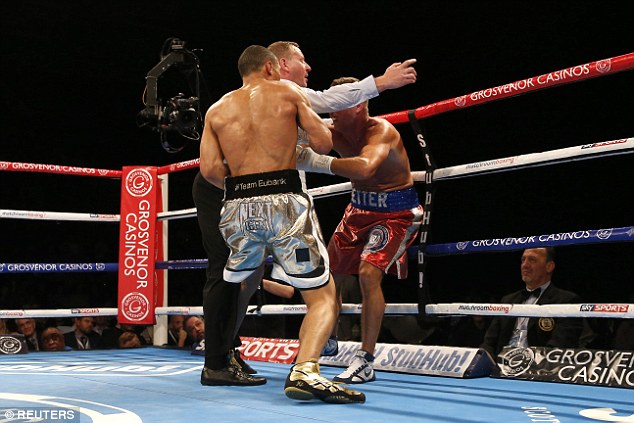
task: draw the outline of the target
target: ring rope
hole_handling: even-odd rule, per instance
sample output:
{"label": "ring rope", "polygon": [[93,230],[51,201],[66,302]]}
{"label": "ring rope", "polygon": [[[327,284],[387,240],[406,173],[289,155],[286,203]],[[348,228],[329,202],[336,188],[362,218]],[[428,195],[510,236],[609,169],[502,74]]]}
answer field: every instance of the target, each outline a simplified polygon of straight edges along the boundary
{"label": "ring rope", "polygon": [[430,314],[463,315],[507,316],[512,317],[545,317],[608,318],[617,318],[634,319],[634,304],[622,303],[594,303],[572,304],[556,304],[542,305],[487,303],[439,303],[426,305],[426,312]]}
{"label": "ring rope", "polygon": [[[568,232],[516,237],[496,238],[427,245],[426,254],[436,256],[482,252],[492,252],[509,251],[554,245],[558,246],[567,245],[581,245],[601,243],[624,242],[634,242],[634,226],[617,228],[609,228],[593,230],[581,230]],[[81,272],[118,272],[118,263],[20,263],[0,262],[0,273],[58,273]],[[206,268],[208,259],[184,259],[186,260],[156,261],[156,270],[175,270],[198,269]],[[408,251],[412,256],[416,256],[417,246],[412,246]],[[271,262],[269,257],[266,262]]]}
{"label": "ring rope", "polygon": [[[428,244],[426,254],[433,256],[439,256],[480,252],[492,252],[509,251],[547,246],[578,245],[619,242],[634,242],[634,226],[617,228],[609,228],[594,230],[581,230],[568,232],[525,236],[475,240],[441,244]],[[118,263],[20,263],[0,262],[0,273],[47,273],[92,272],[118,272]],[[175,270],[198,269],[206,268],[208,259],[184,259],[186,260],[156,261],[156,270]],[[412,256],[416,256],[417,246],[411,246],[408,251]],[[271,261],[270,256],[266,262]]]}
{"label": "ring rope", "polygon": [[[566,162],[608,157],[614,155],[634,153],[634,137],[616,140],[604,141],[542,152],[489,160],[437,169],[434,172],[434,180],[446,180],[475,175],[481,175],[518,169],[556,164]],[[0,218],[15,219],[72,221],[91,221],[118,222],[121,216],[116,214],[71,213],[59,212],[0,209]],[[308,189],[309,193],[315,198],[324,198],[351,191],[351,182],[344,182],[336,184]],[[196,216],[196,208],[159,212],[157,218],[161,220],[182,219]],[[413,179],[418,182],[425,182],[426,171],[412,171]]]}
{"label": "ring rope", "polygon": [[[426,305],[426,313],[431,314],[455,316],[473,315],[488,316],[527,317],[561,317],[584,318],[613,318],[634,319],[634,304],[628,303],[592,303],[535,305],[521,304],[487,303],[442,303]],[[60,318],[93,316],[117,316],[118,308],[87,308],[57,309],[30,309],[0,310],[0,318]],[[262,316],[267,315],[298,315],[305,314],[307,309],[305,304],[274,304],[276,305],[249,306],[247,314]],[[155,307],[155,315],[203,315],[203,310],[202,306]],[[414,315],[419,313],[418,304],[414,303],[386,304],[385,315]],[[362,304],[344,303],[340,314],[353,315],[361,314]]]}
{"label": "ring rope", "polygon": [[[502,85],[495,87],[473,92],[469,94],[460,96],[417,108],[414,112],[416,119],[425,118],[440,114],[515,96],[556,86],[580,81],[628,70],[634,69],[634,52],[622,55],[579,65]],[[399,123],[405,123],[409,121],[409,111],[399,111],[380,116],[394,124]]]}
{"label": "ring rope", "polygon": [[[474,303],[441,303],[425,305],[426,314],[449,315],[527,316],[532,317],[579,317],[634,318],[634,304],[607,304],[525,305]],[[531,247],[558,244],[573,245],[604,242],[629,241],[634,240],[634,227],[625,227],[606,230],[586,231],[514,238],[507,238],[461,242],[453,244],[444,244],[428,245],[428,254],[433,255],[490,251],[516,250]],[[114,272],[118,270],[118,263],[0,263],[0,273],[82,272]],[[92,308],[83,309],[39,310],[0,310],[0,317],[60,317],[106,315],[116,315],[116,309]],[[249,308],[248,313],[260,315],[301,314],[306,312],[305,305],[267,305]],[[206,268],[207,259],[158,261],[155,268],[173,270]],[[418,304],[406,303],[387,304],[385,314],[390,315],[418,314]],[[156,315],[175,314],[202,314],[202,307],[157,307]],[[341,314],[360,314],[361,304],[344,304]],[[416,255],[416,247],[411,247],[412,253]]]}
{"label": "ring rope", "polygon": [[582,230],[550,234],[475,240],[441,244],[431,244],[427,246],[426,255],[437,256],[483,252],[491,252],[510,251],[528,248],[536,248],[548,246],[563,246],[618,242],[634,242],[634,226],[599,229],[597,230]]}
{"label": "ring rope", "polygon": [[64,212],[40,211],[17,210],[5,209],[0,209],[0,218],[11,219],[36,220],[70,221],[97,222],[120,222],[120,214],[102,214],[86,213]]}
{"label": "ring rope", "polygon": [[60,165],[29,163],[0,161],[0,171],[40,173],[59,174],[81,176],[106,177],[111,178],[121,178],[122,174],[121,170],[100,169],[79,167]]}

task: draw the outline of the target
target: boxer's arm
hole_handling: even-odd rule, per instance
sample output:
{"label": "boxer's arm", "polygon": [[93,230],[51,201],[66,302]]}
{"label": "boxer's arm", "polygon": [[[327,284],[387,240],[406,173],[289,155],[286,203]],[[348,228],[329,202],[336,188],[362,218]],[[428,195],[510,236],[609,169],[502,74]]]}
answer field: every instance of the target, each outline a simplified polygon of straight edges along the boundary
{"label": "boxer's arm", "polygon": [[341,158],[337,158],[330,156],[316,153],[310,149],[297,146],[296,150],[297,154],[297,169],[310,172],[332,174],[352,179],[363,180],[371,178],[388,156],[390,151],[390,146],[396,141],[399,136],[397,131],[392,127],[387,125],[383,125],[383,130],[375,132],[366,140],[366,144],[357,156]]}
{"label": "boxer's arm", "polygon": [[316,173],[334,174],[331,169],[331,165],[335,157],[316,153],[309,147],[304,148],[298,145],[296,146],[297,162],[297,168],[298,170]]}
{"label": "boxer's arm", "polygon": [[331,171],[336,175],[357,180],[365,180],[373,177],[380,165],[384,162],[388,155],[390,150],[389,144],[385,143],[365,145],[358,156],[342,158],[338,158],[333,161],[330,166]]}
{"label": "boxer's arm", "polygon": [[347,109],[361,103],[369,100],[377,96],[386,89],[395,89],[416,82],[417,73],[413,66],[416,63],[416,59],[409,59],[403,62],[398,62],[391,65],[387,68],[384,74],[378,77],[369,76],[358,82],[340,84],[323,91],[317,91],[307,88],[303,88],[311,103],[313,110],[318,113],[329,113]]}
{"label": "boxer's arm", "polygon": [[331,156],[316,153],[309,147],[303,148],[299,146],[296,147],[297,157],[297,169],[314,173],[321,173],[346,177],[352,179],[363,180],[372,177],[389,152],[389,146],[383,145],[373,145],[364,147],[358,156],[343,158],[338,158]]}
{"label": "boxer's arm", "polygon": [[331,132],[326,124],[311,107],[311,104],[306,95],[301,91],[298,92],[300,98],[297,104],[297,115],[300,127],[305,131],[308,137],[308,142],[311,148],[318,153],[327,153],[331,151],[333,146]]}
{"label": "boxer's arm", "polygon": [[224,177],[228,174],[228,170],[224,162],[224,156],[220,146],[218,138],[211,125],[211,114],[208,110],[205,120],[205,125],[203,129],[200,146],[200,171],[202,175],[208,182],[221,189],[224,189]]}

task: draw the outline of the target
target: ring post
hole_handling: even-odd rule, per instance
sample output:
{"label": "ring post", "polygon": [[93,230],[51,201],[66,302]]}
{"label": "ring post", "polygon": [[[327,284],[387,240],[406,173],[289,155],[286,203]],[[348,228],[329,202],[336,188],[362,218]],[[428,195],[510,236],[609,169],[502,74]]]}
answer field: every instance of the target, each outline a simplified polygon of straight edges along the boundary
{"label": "ring post", "polygon": [[[158,228],[157,231],[157,254],[156,261],[168,261],[168,220],[157,221]],[[168,343],[168,315],[161,315],[156,317],[156,322],[153,332],[153,346],[161,346]],[[157,307],[168,307],[168,271],[164,270],[156,270],[156,277],[158,285],[157,300]],[[160,198],[160,211],[167,211],[169,194],[168,189],[169,183],[169,174],[163,174],[159,176],[160,186],[159,194]]]}

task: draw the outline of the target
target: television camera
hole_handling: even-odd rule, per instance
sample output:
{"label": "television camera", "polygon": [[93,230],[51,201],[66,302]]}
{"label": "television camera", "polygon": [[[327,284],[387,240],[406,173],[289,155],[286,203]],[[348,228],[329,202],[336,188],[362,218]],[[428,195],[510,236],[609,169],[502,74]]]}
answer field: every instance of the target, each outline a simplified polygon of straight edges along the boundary
{"label": "television camera", "polygon": [[[175,153],[181,151],[185,146],[188,140],[199,140],[202,121],[200,110],[200,72],[198,56],[185,48],[185,42],[177,38],[169,38],[165,42],[161,51],[161,61],[147,73],[143,102],[146,107],[137,114],[137,126],[149,128],[159,133],[162,147],[169,153]],[[158,80],[170,67],[176,70],[186,79],[194,95],[188,97],[182,92],[166,100],[160,99],[158,93]],[[193,74],[193,82],[189,81]]]}

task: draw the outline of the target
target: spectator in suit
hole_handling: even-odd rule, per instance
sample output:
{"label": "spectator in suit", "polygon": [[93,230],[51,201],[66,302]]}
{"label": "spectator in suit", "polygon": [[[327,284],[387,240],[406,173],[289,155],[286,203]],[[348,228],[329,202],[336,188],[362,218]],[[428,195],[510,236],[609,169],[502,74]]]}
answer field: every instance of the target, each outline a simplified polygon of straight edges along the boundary
{"label": "spectator in suit", "polygon": [[19,333],[25,335],[26,341],[29,351],[39,351],[40,349],[39,341],[40,335],[37,331],[36,327],[36,323],[35,319],[31,318],[25,318],[21,319],[15,319],[16,326]]}
{"label": "spectator in suit", "polygon": [[42,332],[41,339],[41,351],[64,351],[71,350],[71,348],[65,345],[64,334],[56,327],[48,327]]}
{"label": "spectator in suit", "polygon": [[[505,346],[525,347],[530,346],[541,346],[567,348],[573,348],[578,346],[583,324],[580,318],[524,317],[512,318],[499,316],[494,318],[486,332],[482,347],[495,357]],[[522,279],[525,284],[525,288],[502,297],[501,303],[524,304],[557,304],[580,303],[580,298],[577,294],[556,287],[551,280],[555,267],[555,249],[551,247],[524,249],[520,269]]]}
{"label": "spectator in suit", "polygon": [[184,329],[184,324],[185,316],[181,315],[170,315],[168,319],[168,345],[173,346],[180,347],[184,347],[187,339],[187,333]]}
{"label": "spectator in suit", "polygon": [[65,334],[64,336],[66,345],[75,350],[83,350],[96,349],[101,347],[101,337],[98,333],[94,331],[94,321],[93,317],[78,317],[74,319],[74,330]]}
{"label": "spectator in suit", "polygon": [[203,319],[199,316],[192,315],[185,318],[183,325],[184,329],[187,333],[188,337],[188,341],[192,347],[192,348],[196,348],[200,346],[204,347],[205,327],[205,323]]}

